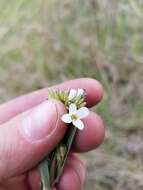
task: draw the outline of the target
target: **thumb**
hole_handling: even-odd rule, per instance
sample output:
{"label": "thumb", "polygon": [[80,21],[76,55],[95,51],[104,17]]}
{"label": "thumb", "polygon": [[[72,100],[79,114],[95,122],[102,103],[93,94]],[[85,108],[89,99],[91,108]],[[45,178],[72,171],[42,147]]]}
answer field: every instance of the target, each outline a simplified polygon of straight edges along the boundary
{"label": "thumb", "polygon": [[65,132],[66,128],[65,124],[61,121],[61,117],[66,111],[64,106],[61,102],[54,100],[48,100],[34,108],[24,113],[19,115],[13,119],[6,123],[0,126],[0,181],[1,181],[10,177],[16,176],[32,168],[50,152],[62,138]]}

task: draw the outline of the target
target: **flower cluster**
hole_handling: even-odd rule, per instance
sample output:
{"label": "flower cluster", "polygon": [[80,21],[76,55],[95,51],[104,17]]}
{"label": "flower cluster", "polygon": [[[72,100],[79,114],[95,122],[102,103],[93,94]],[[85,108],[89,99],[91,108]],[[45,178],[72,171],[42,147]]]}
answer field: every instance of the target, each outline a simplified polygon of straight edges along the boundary
{"label": "flower cluster", "polygon": [[[84,129],[84,124],[82,120],[81,119],[85,118],[89,113],[89,109],[86,107],[85,106],[78,109],[76,104],[75,103],[71,103],[69,106],[68,111],[68,113],[63,115],[61,119],[62,119],[62,121],[69,124],[70,123],[71,123],[76,127],[81,130]],[[73,100],[74,98],[76,102],[76,98],[81,97],[81,98],[85,95],[85,91],[82,89],[74,90],[76,89],[71,89],[69,93],[69,95],[68,97],[69,101]]]}

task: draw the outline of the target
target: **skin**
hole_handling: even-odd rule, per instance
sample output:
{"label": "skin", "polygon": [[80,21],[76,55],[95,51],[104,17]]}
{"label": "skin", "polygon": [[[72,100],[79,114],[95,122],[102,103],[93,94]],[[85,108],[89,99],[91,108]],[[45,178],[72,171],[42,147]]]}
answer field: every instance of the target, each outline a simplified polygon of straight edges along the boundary
{"label": "skin", "polygon": [[[34,142],[27,139],[22,133],[20,128],[22,127],[22,118],[31,113],[31,111],[45,101],[47,97],[47,89],[43,89],[20,97],[0,105],[0,190],[38,190],[40,183],[40,177],[36,167],[39,162],[45,155],[51,151],[62,138],[67,128],[66,124],[65,124],[59,119],[56,124],[57,126],[54,132],[50,137]],[[95,113],[91,112],[84,120],[85,127],[83,131],[78,131],[72,148],[72,152],[69,156],[67,162],[65,166],[64,171],[59,183],[52,190],[80,190],[84,182],[86,174],[86,168],[84,163],[78,158],[76,153],[80,153],[89,151],[97,148],[102,142],[104,138],[105,130],[104,122],[102,120],[100,116]],[[103,94],[102,86],[99,82],[93,79],[87,78],[82,78],[80,79],[72,80],[58,85],[50,88],[55,89],[59,89],[66,90],[72,88],[83,88],[86,90],[87,94],[86,102],[89,109],[101,101]],[[66,111],[63,104],[55,100],[55,102],[58,112],[58,118],[60,118]],[[50,115],[50,121],[44,121],[48,123],[41,127],[45,128],[54,120],[54,116]],[[43,115],[43,120],[45,119]],[[47,105],[48,108],[48,102]]]}

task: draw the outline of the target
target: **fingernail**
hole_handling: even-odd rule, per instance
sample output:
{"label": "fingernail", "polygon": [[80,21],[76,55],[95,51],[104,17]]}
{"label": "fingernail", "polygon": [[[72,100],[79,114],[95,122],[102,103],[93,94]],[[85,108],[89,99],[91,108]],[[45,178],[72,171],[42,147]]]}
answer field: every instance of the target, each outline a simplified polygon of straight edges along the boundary
{"label": "fingernail", "polygon": [[46,101],[30,111],[23,115],[22,121],[22,125],[20,128],[25,138],[26,138],[31,141],[37,141],[43,139],[51,134],[56,127],[56,123],[58,118],[58,115],[55,102],[51,100],[47,101]]}

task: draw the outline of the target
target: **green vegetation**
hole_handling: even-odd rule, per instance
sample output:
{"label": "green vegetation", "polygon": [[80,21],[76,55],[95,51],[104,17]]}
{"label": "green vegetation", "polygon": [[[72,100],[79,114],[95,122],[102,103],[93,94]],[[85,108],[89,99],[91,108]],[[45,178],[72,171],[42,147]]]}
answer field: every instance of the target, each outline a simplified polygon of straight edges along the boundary
{"label": "green vegetation", "polygon": [[105,95],[102,103],[97,106],[97,112],[101,114],[105,120],[108,126],[106,139],[102,147],[95,152],[90,153],[86,156],[92,164],[88,165],[89,174],[87,183],[85,189],[89,190],[94,188],[97,190],[128,190],[138,190],[143,188],[142,178],[143,176],[142,172],[143,168],[141,163],[143,157],[142,153],[143,142],[142,138],[143,120],[143,90],[142,86],[143,80],[143,3],[139,0],[123,0],[117,1],[113,0],[109,1],[103,0],[65,0],[61,1],[57,0],[42,1],[38,0],[10,0],[12,1],[1,0],[0,11],[0,88],[1,102],[24,93],[69,79],[83,77],[90,77],[95,78],[101,81],[105,90]]}

